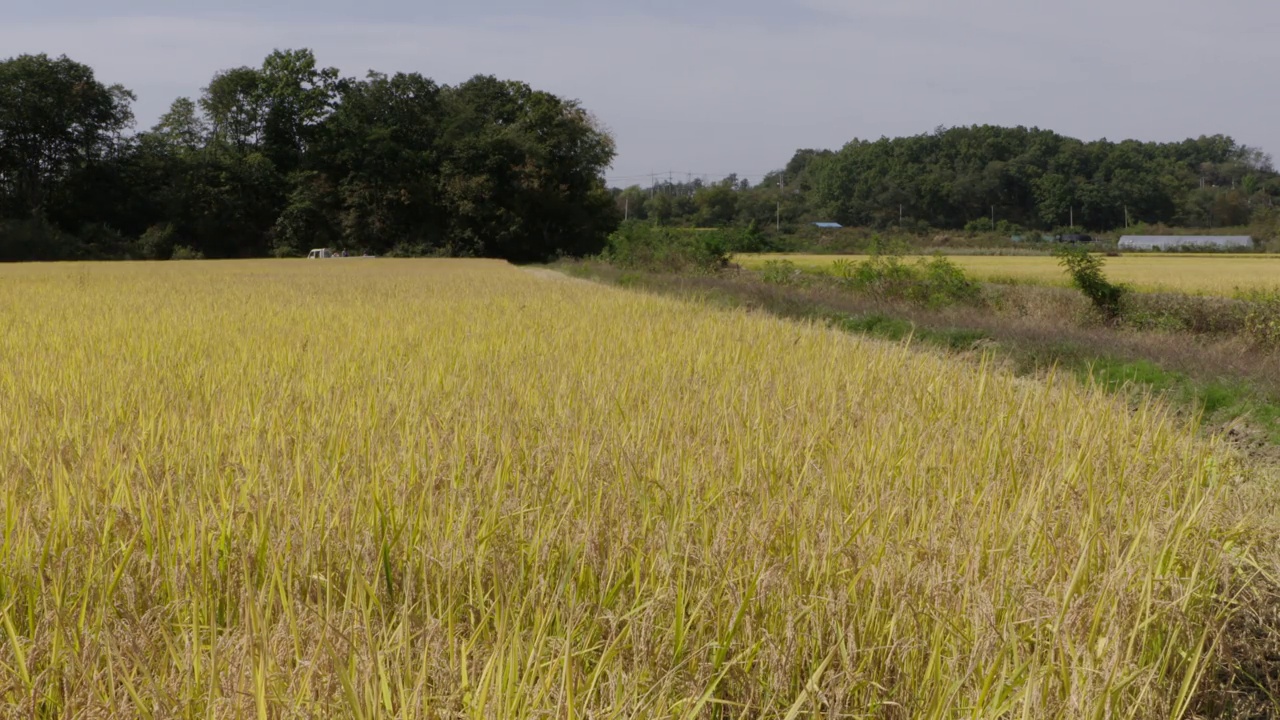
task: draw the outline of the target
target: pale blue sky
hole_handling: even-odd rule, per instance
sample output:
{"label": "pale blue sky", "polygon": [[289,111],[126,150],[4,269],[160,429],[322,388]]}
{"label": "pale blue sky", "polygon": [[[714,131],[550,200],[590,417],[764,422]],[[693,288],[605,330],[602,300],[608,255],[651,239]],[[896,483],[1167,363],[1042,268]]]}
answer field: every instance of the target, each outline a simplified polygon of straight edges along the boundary
{"label": "pale blue sky", "polygon": [[179,95],[195,96],[217,69],[260,62],[273,48],[313,47],[322,63],[359,76],[369,69],[417,71],[449,84],[481,72],[512,78],[582,101],[616,134],[620,152],[610,176],[620,184],[647,173],[759,175],[783,165],[797,147],[838,147],[852,138],[921,133],[940,125],[980,123],[1037,125],[1084,138],[1171,140],[1221,131],[1269,152],[1280,152],[1280,104],[1273,98],[1270,75],[1280,59],[1280,3],[1268,0],[839,0],[657,2],[481,0],[467,3],[394,0],[231,0],[215,4],[154,0],[0,0],[0,57],[27,52],[63,53],[94,66],[103,82],[124,84],[137,92],[139,124],[146,127]]}

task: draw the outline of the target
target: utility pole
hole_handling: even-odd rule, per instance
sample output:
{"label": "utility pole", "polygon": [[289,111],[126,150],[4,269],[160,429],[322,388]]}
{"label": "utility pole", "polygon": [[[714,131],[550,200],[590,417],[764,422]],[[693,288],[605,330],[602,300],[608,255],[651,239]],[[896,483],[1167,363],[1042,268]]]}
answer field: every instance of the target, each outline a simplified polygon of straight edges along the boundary
{"label": "utility pole", "polygon": [[629,220],[629,197],[624,196],[624,221]]}
{"label": "utility pole", "polygon": [[992,205],[991,210],[991,226],[993,233],[996,228],[995,211],[995,207],[996,206]]}
{"label": "utility pole", "polygon": [[904,215],[903,204],[900,203],[899,208],[899,227],[901,227],[903,223]]}
{"label": "utility pole", "polygon": [[1070,212],[1070,216],[1069,224],[1072,229],[1074,229],[1074,209],[1071,205]]}
{"label": "utility pole", "polygon": [[784,174],[780,173],[779,178],[779,193],[777,202],[776,231],[780,233],[781,200],[784,189]]}

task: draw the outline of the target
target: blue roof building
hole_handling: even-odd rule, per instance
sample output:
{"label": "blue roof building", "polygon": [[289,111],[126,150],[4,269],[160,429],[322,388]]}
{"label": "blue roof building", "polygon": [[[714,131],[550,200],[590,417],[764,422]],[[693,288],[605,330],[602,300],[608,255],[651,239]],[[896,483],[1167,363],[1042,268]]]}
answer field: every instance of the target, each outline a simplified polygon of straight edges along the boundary
{"label": "blue roof building", "polygon": [[832,222],[816,222],[812,224],[818,228],[827,229],[841,229],[842,225],[838,223]]}

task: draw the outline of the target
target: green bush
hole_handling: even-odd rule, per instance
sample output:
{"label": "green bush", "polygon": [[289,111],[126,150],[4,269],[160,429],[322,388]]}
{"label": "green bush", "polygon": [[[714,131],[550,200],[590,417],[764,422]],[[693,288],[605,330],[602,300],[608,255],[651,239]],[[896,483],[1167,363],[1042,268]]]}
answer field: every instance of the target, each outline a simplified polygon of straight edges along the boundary
{"label": "green bush", "polygon": [[21,261],[42,259],[49,260],[64,260],[78,258],[81,253],[81,246],[75,237],[62,232],[59,228],[40,215],[27,218],[8,220],[0,220],[0,257]]}
{"label": "green bush", "polygon": [[1194,295],[1183,293],[1130,293],[1124,298],[1124,324],[1140,329],[1203,334],[1229,335],[1242,333],[1244,326],[1244,316],[1250,305],[1241,299]]}
{"label": "green bush", "polygon": [[189,246],[179,245],[174,247],[170,259],[175,260],[200,260],[204,259],[204,254]]}
{"label": "green bush", "polygon": [[921,262],[919,266],[923,272],[923,282],[918,285],[923,294],[920,300],[931,305],[940,305],[958,303],[977,303],[981,297],[981,287],[978,282],[968,277],[958,265],[941,255],[936,255],[929,260]]}
{"label": "green bush", "polygon": [[1081,248],[1071,247],[1060,247],[1054,253],[1071,278],[1073,286],[1082,292],[1106,321],[1113,322],[1119,319],[1123,311],[1123,304],[1127,291],[1125,286],[1108,281],[1102,271],[1104,259]]}
{"label": "green bush", "polygon": [[1244,330],[1246,337],[1256,344],[1268,348],[1280,348],[1280,290],[1269,289],[1245,291],[1238,297],[1247,304],[1244,314]]}
{"label": "green bush", "polygon": [[906,239],[901,236],[884,236],[876,232],[870,236],[863,251],[872,256],[900,256],[908,252],[911,248]]}
{"label": "green bush", "polygon": [[134,242],[126,239],[118,230],[105,224],[99,223],[90,223],[82,226],[76,237],[79,244],[78,257],[95,260],[136,256],[136,246]]}
{"label": "green bush", "polygon": [[764,262],[759,271],[762,280],[767,283],[781,285],[789,285],[796,284],[801,279],[802,273],[795,263],[787,260],[772,260]]}
{"label": "green bush", "polygon": [[140,237],[137,242],[138,251],[144,259],[165,260],[170,258],[175,248],[175,229],[173,225],[167,223],[149,227]]}
{"label": "green bush", "polygon": [[830,272],[844,285],[854,290],[886,299],[903,300],[934,307],[960,303],[977,303],[981,301],[981,286],[967,276],[959,266],[941,255],[909,264],[896,255],[874,255],[861,262],[839,261],[833,264]]}
{"label": "green bush", "polygon": [[413,258],[424,257],[431,251],[425,242],[416,242],[402,241],[395,244],[391,249],[387,251],[387,257],[394,258]]}
{"label": "green bush", "polygon": [[728,237],[729,249],[735,253],[756,253],[773,252],[778,250],[773,241],[762,232],[754,220],[744,229],[728,230]]}
{"label": "green bush", "polygon": [[715,272],[728,266],[732,244],[723,231],[661,227],[639,221],[625,223],[609,237],[605,253],[606,259],[619,267],[664,272]]}

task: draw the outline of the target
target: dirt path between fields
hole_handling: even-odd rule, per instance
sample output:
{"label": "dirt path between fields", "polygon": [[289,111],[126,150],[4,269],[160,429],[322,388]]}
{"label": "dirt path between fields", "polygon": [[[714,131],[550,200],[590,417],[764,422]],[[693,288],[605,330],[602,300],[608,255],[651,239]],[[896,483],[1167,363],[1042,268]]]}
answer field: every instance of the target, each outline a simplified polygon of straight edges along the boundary
{"label": "dirt path between fields", "polygon": [[522,267],[520,269],[530,274],[543,279],[553,281],[562,281],[593,284],[598,284],[586,279],[574,277],[558,271],[539,267]]}

